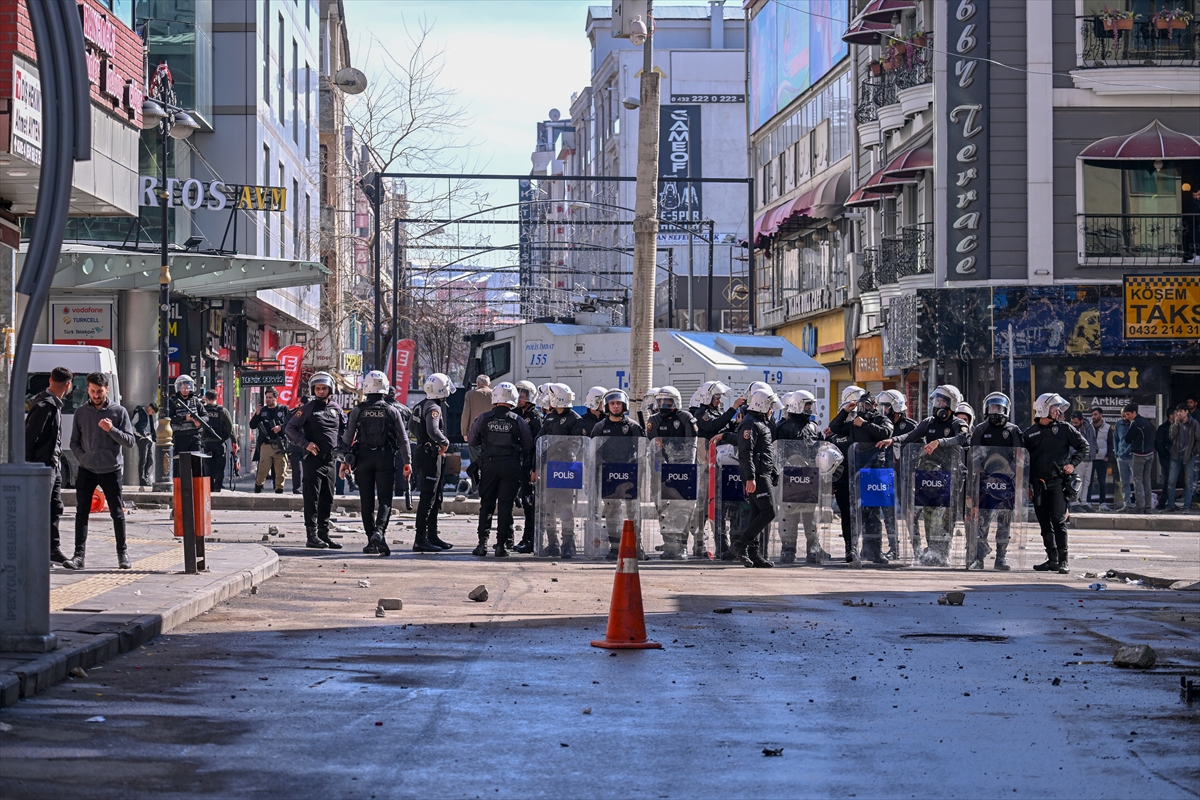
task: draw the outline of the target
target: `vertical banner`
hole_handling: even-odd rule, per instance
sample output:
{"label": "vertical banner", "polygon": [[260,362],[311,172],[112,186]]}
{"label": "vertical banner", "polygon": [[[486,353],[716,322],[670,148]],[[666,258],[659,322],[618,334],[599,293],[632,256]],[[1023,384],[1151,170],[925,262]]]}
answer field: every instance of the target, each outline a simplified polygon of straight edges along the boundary
{"label": "vertical banner", "polygon": [[304,348],[298,345],[291,345],[280,350],[278,354],[278,360],[286,375],[285,386],[279,390],[279,400],[283,405],[293,408],[298,405],[300,396],[301,366],[304,355]]}
{"label": "vertical banner", "polygon": [[989,32],[987,4],[981,0],[949,0],[946,5],[947,15],[947,144],[945,150],[949,224],[947,232],[946,280],[986,280],[990,279],[989,210],[988,188],[989,182],[988,110],[989,92]]}
{"label": "vertical banner", "polygon": [[701,105],[665,105],[660,107],[659,182],[658,210],[660,220],[684,224],[700,222],[703,218],[701,184],[687,182],[686,178],[702,178]]}
{"label": "vertical banner", "polygon": [[[412,364],[415,353],[415,341],[410,339],[404,339],[396,342],[393,352],[395,356],[390,357],[386,370],[389,377],[394,374],[394,384],[396,388],[396,398],[401,404],[406,404],[412,375]],[[392,357],[395,361],[395,367],[393,372],[391,361]]]}

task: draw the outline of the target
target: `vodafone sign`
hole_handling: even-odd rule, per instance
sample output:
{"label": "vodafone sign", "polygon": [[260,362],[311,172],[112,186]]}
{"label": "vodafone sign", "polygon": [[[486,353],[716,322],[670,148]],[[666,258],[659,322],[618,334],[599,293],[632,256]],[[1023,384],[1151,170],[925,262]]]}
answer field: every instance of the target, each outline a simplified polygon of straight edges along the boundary
{"label": "vodafone sign", "polygon": [[108,301],[81,300],[77,302],[51,303],[52,331],[53,344],[85,345],[98,346],[111,348],[113,344],[113,303]]}

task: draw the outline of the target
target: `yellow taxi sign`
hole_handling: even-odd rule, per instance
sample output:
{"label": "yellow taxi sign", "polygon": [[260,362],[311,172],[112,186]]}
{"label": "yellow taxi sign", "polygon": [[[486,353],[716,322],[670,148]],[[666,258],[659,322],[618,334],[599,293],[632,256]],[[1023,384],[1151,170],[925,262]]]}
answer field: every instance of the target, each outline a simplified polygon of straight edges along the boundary
{"label": "yellow taxi sign", "polygon": [[1200,339],[1200,274],[1192,275],[1160,275],[1156,276],[1126,275],[1124,279],[1124,339]]}

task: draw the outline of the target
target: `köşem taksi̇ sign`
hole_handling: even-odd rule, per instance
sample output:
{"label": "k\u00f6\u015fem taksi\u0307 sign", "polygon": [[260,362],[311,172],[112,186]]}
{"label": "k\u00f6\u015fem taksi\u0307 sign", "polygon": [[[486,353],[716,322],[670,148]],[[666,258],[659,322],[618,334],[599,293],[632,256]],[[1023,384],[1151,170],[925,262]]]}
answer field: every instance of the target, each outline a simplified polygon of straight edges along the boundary
{"label": "k\u00f6\u015fem taksi\u0307 sign", "polygon": [[[287,211],[287,189],[280,187],[234,184],[216,180],[205,183],[195,179],[181,180],[174,178],[167,178],[167,207],[182,207],[189,210],[205,209],[215,211],[231,208],[238,210],[282,212]],[[159,190],[160,182],[157,177],[142,175],[139,179],[139,207],[160,207]]]}

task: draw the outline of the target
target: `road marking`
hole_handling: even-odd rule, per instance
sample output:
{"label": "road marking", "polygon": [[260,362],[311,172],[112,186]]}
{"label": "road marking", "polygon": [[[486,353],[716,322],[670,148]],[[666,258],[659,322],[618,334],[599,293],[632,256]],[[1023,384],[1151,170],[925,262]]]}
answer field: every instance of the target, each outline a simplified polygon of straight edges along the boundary
{"label": "road marking", "polygon": [[[144,577],[147,572],[160,573],[182,563],[182,552],[170,550],[133,562],[131,570],[115,570],[83,579],[62,587],[52,589],[50,593],[50,611],[55,612],[67,610],[95,611],[89,607],[72,608],[90,599],[113,589],[133,583]],[[214,547],[206,549],[208,554],[222,548]]]}

